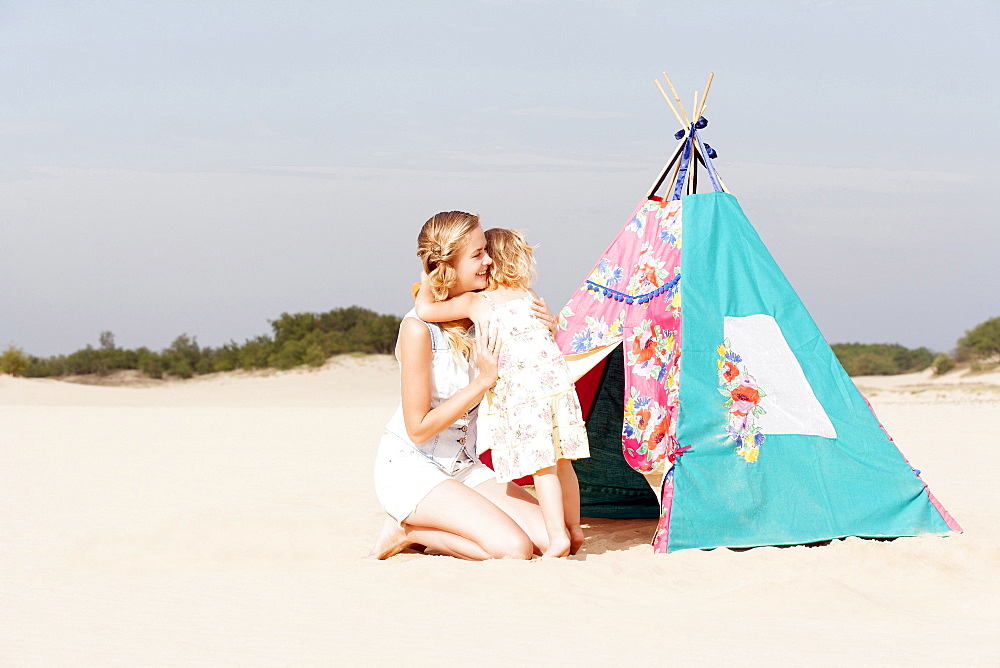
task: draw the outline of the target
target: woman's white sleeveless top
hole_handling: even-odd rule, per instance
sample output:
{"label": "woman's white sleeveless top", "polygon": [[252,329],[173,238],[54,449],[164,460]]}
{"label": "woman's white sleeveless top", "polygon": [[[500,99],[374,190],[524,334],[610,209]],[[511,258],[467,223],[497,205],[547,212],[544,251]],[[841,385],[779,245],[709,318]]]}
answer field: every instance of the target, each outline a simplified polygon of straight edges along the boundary
{"label": "woman's white sleeveless top", "polygon": [[[407,435],[401,404],[386,426],[386,432],[409,444],[419,453],[426,457],[447,473],[451,474],[460,455],[464,451],[469,458],[477,462],[476,445],[478,404],[455,423],[423,444],[414,444]],[[460,354],[453,354],[448,336],[438,324],[423,322],[430,332],[433,355],[431,374],[431,408],[436,407],[469,385],[476,373],[473,365]],[[418,319],[412,310],[403,317]]]}

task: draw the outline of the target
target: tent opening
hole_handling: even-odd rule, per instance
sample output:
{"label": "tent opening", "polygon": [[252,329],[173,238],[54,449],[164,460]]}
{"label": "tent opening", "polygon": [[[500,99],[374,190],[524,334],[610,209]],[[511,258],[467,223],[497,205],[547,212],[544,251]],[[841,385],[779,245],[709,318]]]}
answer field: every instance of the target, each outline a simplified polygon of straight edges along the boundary
{"label": "tent opening", "polygon": [[581,498],[581,513],[583,517],[626,519],[659,518],[659,504],[656,495],[644,477],[629,466],[622,454],[622,433],[624,409],[624,355],[621,343],[613,352],[578,381],[577,385],[584,411],[590,448],[590,458],[573,461],[579,482]]}

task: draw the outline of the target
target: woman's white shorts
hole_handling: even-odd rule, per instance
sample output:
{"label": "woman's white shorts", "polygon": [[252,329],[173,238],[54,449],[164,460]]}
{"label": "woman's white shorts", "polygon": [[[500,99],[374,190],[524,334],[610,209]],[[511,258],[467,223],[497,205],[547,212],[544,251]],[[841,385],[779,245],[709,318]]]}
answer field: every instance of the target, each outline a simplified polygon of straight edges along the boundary
{"label": "woman's white shorts", "polygon": [[413,446],[393,434],[385,433],[380,441],[375,461],[374,474],[376,495],[384,510],[400,524],[414,511],[419,503],[441,482],[451,479],[473,488],[488,480],[496,480],[492,469],[480,462],[474,462],[452,475],[446,473],[431,461],[413,450]]}

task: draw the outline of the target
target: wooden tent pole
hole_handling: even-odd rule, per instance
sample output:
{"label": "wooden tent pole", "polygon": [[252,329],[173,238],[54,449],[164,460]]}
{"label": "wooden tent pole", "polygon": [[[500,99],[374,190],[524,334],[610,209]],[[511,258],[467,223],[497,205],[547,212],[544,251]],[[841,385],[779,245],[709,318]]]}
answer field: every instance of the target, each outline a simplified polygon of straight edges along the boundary
{"label": "wooden tent pole", "polygon": [[674,106],[666,92],[660,83],[658,79],[654,80],[657,87],[673,113],[678,122],[681,127],[686,127],[686,125]]}
{"label": "wooden tent pole", "polygon": [[723,192],[727,193],[731,192],[729,190],[722,179],[717,173],[716,175],[723,190]]}
{"label": "wooden tent pole", "polygon": [[[684,145],[687,133],[685,130],[685,136],[679,141],[677,146],[671,157],[665,165],[647,193],[647,198],[653,195],[662,184],[667,174],[671,167],[677,159]],[[678,162],[678,168],[680,163]]]}
{"label": "wooden tent pole", "polygon": [[[698,161],[700,161],[707,171],[708,169],[707,161],[710,160],[708,156],[704,155],[698,147],[697,141],[694,143],[695,151]],[[716,178],[722,188],[722,192],[729,193],[729,191],[718,172],[716,170]]]}
{"label": "wooden tent pole", "polygon": [[[675,161],[677,162],[673,172],[671,183],[676,183],[680,167],[679,155],[683,148],[692,123],[701,118],[704,113],[710,88],[714,78],[714,73],[709,74],[703,94],[699,97],[699,92],[695,91],[692,111],[696,115],[690,119],[667,73],[663,72],[664,77],[676,102],[676,107],[657,78],[654,82],[677,120],[684,127],[682,136],[673,154],[660,173],[647,194],[647,198],[653,195],[662,185]],[[702,154],[697,143],[692,142],[692,171],[687,178],[686,189],[689,194],[697,191],[697,177],[698,161],[708,170],[707,161],[708,157]],[[717,172],[716,177],[723,191],[729,193],[728,189]]]}
{"label": "wooden tent pole", "polygon": [[701,106],[697,113],[695,120],[696,121],[703,115],[705,108],[707,97],[714,77],[714,73],[710,73],[708,78],[704,92],[701,101]]}
{"label": "wooden tent pole", "polygon": [[691,121],[690,121],[678,95],[677,94],[675,89],[668,75],[664,71],[662,74],[667,82],[670,89],[679,108],[681,113],[685,120],[685,126],[690,125]]}

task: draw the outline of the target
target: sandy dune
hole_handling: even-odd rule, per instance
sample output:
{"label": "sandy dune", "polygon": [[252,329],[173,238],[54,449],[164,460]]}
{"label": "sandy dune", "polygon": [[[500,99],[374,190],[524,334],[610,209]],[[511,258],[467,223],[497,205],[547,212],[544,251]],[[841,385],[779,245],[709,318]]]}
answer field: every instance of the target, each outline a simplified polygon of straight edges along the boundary
{"label": "sandy dune", "polygon": [[375,443],[398,398],[395,364],[387,357],[342,357],[318,371],[224,375],[135,387],[94,386],[0,376],[0,664],[15,666],[94,665],[591,665],[794,664],[827,665],[996,665],[1000,660],[1000,501],[994,463],[1000,438],[1000,374],[857,378],[903,452],[966,531],[964,535],[876,541],[849,539],[818,547],[699,551],[654,556],[648,544],[653,522],[592,520],[583,554],[567,560],[476,563],[405,553],[385,562],[363,561],[381,521],[370,478]]}

